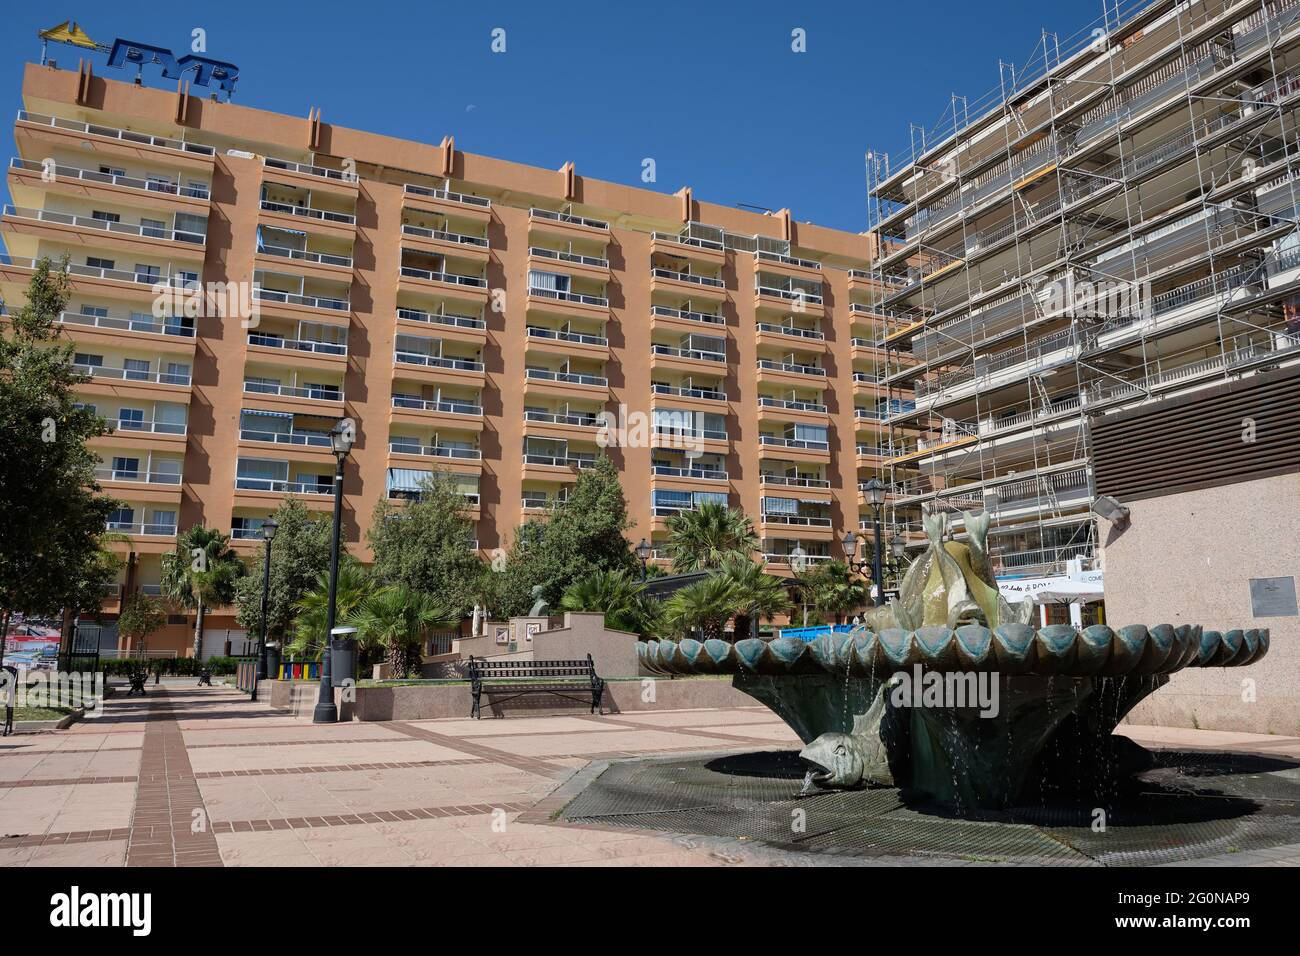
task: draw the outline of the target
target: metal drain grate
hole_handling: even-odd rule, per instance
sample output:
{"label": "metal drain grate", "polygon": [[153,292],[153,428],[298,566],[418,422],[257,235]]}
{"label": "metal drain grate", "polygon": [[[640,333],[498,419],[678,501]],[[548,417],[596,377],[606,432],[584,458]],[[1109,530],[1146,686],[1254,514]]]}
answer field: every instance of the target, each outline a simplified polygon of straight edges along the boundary
{"label": "metal drain grate", "polygon": [[837,856],[908,855],[1066,865],[1151,865],[1300,842],[1300,777],[1293,762],[1264,758],[1255,762],[1227,761],[1219,754],[1178,754],[1177,766],[1167,761],[1135,782],[1126,796],[1107,807],[1108,823],[1105,833],[1091,830],[1091,807],[1038,807],[969,816],[950,815],[943,808],[909,805],[896,788],[802,793],[803,767],[794,752],[762,752],[709,758],[653,758],[615,763],[578,794],[561,814],[567,821],[756,841],[777,848]]}

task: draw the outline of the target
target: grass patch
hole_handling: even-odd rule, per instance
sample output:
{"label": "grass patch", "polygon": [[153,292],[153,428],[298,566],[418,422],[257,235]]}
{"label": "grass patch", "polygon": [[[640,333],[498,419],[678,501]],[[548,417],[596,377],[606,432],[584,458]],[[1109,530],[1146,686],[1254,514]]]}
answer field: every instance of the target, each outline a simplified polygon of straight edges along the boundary
{"label": "grass patch", "polygon": [[40,721],[59,720],[73,712],[72,708],[56,707],[14,707],[14,721]]}

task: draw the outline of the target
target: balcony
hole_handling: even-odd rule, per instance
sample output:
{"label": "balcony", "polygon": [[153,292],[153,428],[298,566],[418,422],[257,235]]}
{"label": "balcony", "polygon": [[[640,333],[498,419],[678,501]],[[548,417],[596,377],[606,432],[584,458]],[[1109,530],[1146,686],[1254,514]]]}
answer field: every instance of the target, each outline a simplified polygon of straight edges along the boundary
{"label": "balcony", "polygon": [[110,434],[91,439],[89,444],[97,448],[115,447],[136,450],[167,449],[183,454],[187,435],[187,424],[183,422],[170,422],[122,417],[116,418],[108,417],[107,421],[114,428]]}
{"label": "balcony", "polygon": [[[327,315],[339,320],[346,320],[350,311],[350,303],[347,298],[310,295],[263,287],[255,284],[252,293],[253,300],[271,306],[271,311],[294,315],[296,309],[307,309],[314,313]],[[276,306],[284,306],[288,308],[280,309]]]}
{"label": "balcony", "polygon": [[760,486],[764,494],[773,496],[792,495],[802,499],[820,502],[828,502],[832,500],[831,482],[825,478],[808,476],[767,473],[760,473]]}
{"label": "balcony", "polygon": [[660,254],[675,257],[721,269],[725,263],[725,249],[722,241],[702,238],[681,234],[655,232],[651,234],[651,255]]}
{"label": "balcony", "polygon": [[264,243],[258,245],[257,252],[258,257],[267,257],[265,264],[274,267],[279,267],[286,263],[299,267],[303,275],[338,281],[350,281],[354,259],[350,256],[285,247]]}
{"label": "balcony", "polygon": [[826,369],[819,366],[794,362],[779,361],[759,358],[757,362],[758,375],[757,379],[760,384],[768,384],[817,388],[828,387]]}
{"label": "balcony", "polygon": [[178,210],[206,216],[209,208],[210,189],[206,183],[190,182],[183,186],[162,176],[147,178],[107,173],[81,167],[57,164],[49,165],[13,156],[8,170],[12,188],[33,195],[55,193],[82,199],[172,211]]}
{"label": "balcony", "polygon": [[88,241],[97,247],[186,259],[202,262],[205,255],[206,234],[169,227],[149,226],[39,209],[6,205],[3,209],[4,225],[7,230],[39,240],[49,240],[83,246]]}
{"label": "balcony", "polygon": [[[177,500],[179,500],[179,488],[182,480],[180,472],[156,471],[143,470],[139,468],[116,468],[110,465],[105,465],[94,468],[95,481],[108,485],[161,486],[178,489]],[[155,487],[151,490],[155,495],[159,489]]]}
{"label": "balcony", "polygon": [[[413,395],[393,394],[391,400],[392,408],[397,412],[413,412],[422,415],[452,416],[449,425],[456,428],[475,429],[475,423],[471,421],[462,421],[462,419],[477,419],[480,429],[483,412],[482,406],[474,402],[452,399],[438,399],[426,400]],[[400,417],[395,413],[394,420]]]}
{"label": "balcony", "polygon": [[433,228],[405,222],[401,227],[404,246],[434,255],[450,255],[484,265],[489,259],[489,240],[484,236],[454,232],[447,229]]}
{"label": "balcony", "polygon": [[728,400],[725,391],[720,387],[713,387],[685,384],[672,384],[656,382],[652,384],[652,392],[656,395],[667,395],[677,398],[690,399],[708,403],[707,410],[713,410],[721,405],[724,410]]}
{"label": "balcony", "polygon": [[213,146],[76,120],[72,120],[19,110],[13,135],[25,155],[45,155],[57,148],[102,155],[107,159],[124,157],[145,159],[162,163],[172,168],[178,167],[206,172],[211,175],[216,151]]}
{"label": "balcony", "polygon": [[758,418],[760,422],[786,423],[795,423],[825,426],[828,422],[828,407],[819,401],[812,401],[800,399],[783,399],[760,395],[757,400],[758,410]]}
{"label": "balcony", "polygon": [[346,343],[333,343],[315,340],[295,339],[265,332],[250,332],[246,338],[250,354],[265,362],[277,365],[287,365],[294,368],[302,367],[346,369],[348,351]]}
{"label": "balcony", "polygon": [[531,246],[528,251],[530,268],[536,267],[546,271],[557,267],[565,274],[588,278],[603,282],[608,281],[610,274],[609,260],[605,257],[581,254],[537,246]]}
{"label": "balcony", "polygon": [[727,482],[729,478],[728,472],[720,469],[689,467],[681,467],[665,465],[653,465],[652,470],[652,476],[657,479],[672,479],[693,482]]}
{"label": "balcony", "polygon": [[276,179],[298,188],[327,194],[355,201],[359,188],[359,178],[355,172],[271,157],[263,157],[264,170],[272,172]]}
{"label": "balcony", "polygon": [[[69,263],[65,270],[75,291],[97,296],[127,297],[152,304],[157,297],[156,288],[199,289],[194,280],[177,275],[162,275],[149,271],[132,271],[106,268]],[[38,263],[40,259],[0,254],[0,281],[26,286]]]}
{"label": "balcony", "polygon": [[479,474],[481,470],[482,452],[477,448],[425,444],[415,437],[398,436],[389,438],[389,454],[396,459],[438,459],[442,461],[441,468],[459,473]]}
{"label": "balcony", "polygon": [[835,538],[830,516],[783,512],[762,512],[757,523],[760,534],[764,535],[795,531],[805,539],[817,541],[830,541]]}
{"label": "balcony", "polygon": [[318,414],[332,415],[336,417],[341,414],[344,397],[342,386],[311,385],[301,386],[245,379],[243,389],[244,395],[280,401],[295,411],[304,410]]}
{"label": "balcony", "polygon": [[525,451],[522,456],[523,476],[524,481],[540,481],[549,482],[574,480],[578,470],[594,467],[597,460],[596,453],[586,453],[566,452],[558,455],[542,454]]}
{"label": "balcony", "polygon": [[764,454],[770,451],[779,449],[781,456],[799,462],[829,463],[830,457],[830,445],[828,441],[795,438],[766,434],[759,434],[759,443]]}
{"label": "balcony", "polygon": [[755,252],[755,269],[817,282],[821,282],[821,262],[797,257],[759,248]]}
{"label": "balcony", "polygon": [[480,342],[486,340],[486,322],[482,319],[474,316],[437,311],[433,312],[400,306],[397,310],[397,321],[439,326],[438,334],[461,340]]}
{"label": "balcony", "polygon": [[651,267],[651,292],[656,293],[688,296],[694,299],[723,303],[727,297],[725,285],[721,278],[681,271],[664,267]]}
{"label": "balcony", "polygon": [[177,526],[174,520],[170,522],[148,522],[114,521],[110,520],[105,523],[106,531],[122,534],[135,537],[175,538],[177,531]]}
{"label": "balcony", "polygon": [[580,439],[584,441],[594,441],[595,433],[603,426],[603,420],[597,412],[577,412],[573,411],[555,412],[526,409],[524,413],[524,434],[528,437],[550,438],[558,440]]}
{"label": "balcony", "polygon": [[534,207],[529,210],[529,228],[530,234],[534,233],[555,236],[567,240],[575,238],[608,242],[610,229],[608,222],[565,212],[558,212]]}
{"label": "balcony", "polygon": [[415,267],[408,265],[401,265],[399,272],[399,289],[418,293],[446,295],[454,299],[471,302],[480,307],[487,303],[488,297],[487,281],[483,277]]}
{"label": "balcony", "polygon": [[562,397],[572,397],[585,398],[598,397],[603,400],[608,395],[608,378],[599,375],[558,371],[538,368],[525,368],[525,392]]}
{"label": "balcony", "polygon": [[261,199],[260,204],[261,220],[279,228],[308,231],[340,239],[351,240],[355,235],[356,216],[352,214],[270,199]]}
{"label": "balcony", "polygon": [[[115,385],[119,383],[129,386],[137,386],[148,389],[158,386],[166,388],[188,390],[191,383],[191,375],[189,371],[159,371],[94,364],[81,364],[73,362],[72,368],[77,374],[89,376],[93,383]],[[167,394],[166,399],[173,401],[177,400],[173,394]]]}
{"label": "balcony", "polygon": [[651,369],[664,369],[677,370],[689,373],[707,370],[715,374],[724,374],[726,359],[725,352],[710,351],[657,344],[651,344]]}
{"label": "balcony", "polygon": [[468,219],[485,224],[490,220],[490,199],[440,188],[409,184],[404,185],[403,205],[415,209],[442,215],[449,215]]}
{"label": "balcony", "polygon": [[158,350],[180,354],[194,354],[196,333],[192,320],[170,317],[158,321],[143,317],[128,317],[108,315],[93,315],[77,312],[62,312],[58,320],[73,340],[111,344],[127,344],[148,341],[151,347]]}
{"label": "balcony", "polygon": [[485,379],[485,366],[483,362],[473,359],[453,357],[405,349],[400,346],[394,351],[394,362],[402,367],[401,372],[405,374],[418,370],[417,377],[438,381],[465,382],[481,386]]}
{"label": "balcony", "polygon": [[698,332],[708,330],[708,334],[721,334],[720,330],[725,327],[726,321],[724,316],[717,313],[655,305],[651,309],[651,331],[662,330],[673,332]]}
{"label": "balcony", "polygon": [[603,361],[609,357],[609,343],[606,337],[598,335],[553,329],[530,325],[526,329],[526,350],[565,356],[586,356]]}
{"label": "balcony", "polygon": [[782,325],[760,322],[756,324],[756,343],[760,346],[769,346],[775,348],[787,348],[794,344],[801,350],[824,352],[826,349],[824,333],[816,329],[807,329],[787,324]]}
{"label": "balcony", "polygon": [[575,292],[554,288],[547,288],[531,285],[527,288],[528,308],[568,316],[592,317],[604,320],[609,318],[609,300],[607,296]]}
{"label": "balcony", "polygon": [[755,276],[755,309],[761,312],[793,313],[814,318],[824,318],[825,311],[819,282],[815,283],[804,280],[786,279],[760,272]]}

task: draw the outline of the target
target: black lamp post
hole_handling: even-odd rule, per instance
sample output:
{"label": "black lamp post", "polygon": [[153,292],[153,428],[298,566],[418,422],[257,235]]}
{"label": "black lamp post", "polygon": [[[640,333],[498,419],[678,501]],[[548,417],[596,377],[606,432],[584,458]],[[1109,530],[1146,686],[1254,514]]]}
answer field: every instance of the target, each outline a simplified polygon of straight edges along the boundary
{"label": "black lamp post", "polygon": [[[267,637],[269,596],[269,581],[271,562],[271,548],[278,526],[273,517],[269,517],[262,523],[261,532],[265,542],[263,591],[261,605],[261,631],[259,640],[258,665],[258,681],[268,679]],[[256,688],[253,693],[256,700]]]}
{"label": "black lamp post", "polygon": [[647,573],[647,567],[648,561],[652,548],[649,542],[644,537],[636,547],[636,552],[641,564],[641,581],[645,581]]}
{"label": "black lamp post", "polygon": [[[886,490],[884,485],[877,477],[872,477],[862,487],[865,500],[872,510],[873,526],[873,548],[872,577],[876,591],[874,604],[881,607],[884,603],[884,584],[882,570],[881,516]],[[856,538],[850,530],[842,543],[847,554],[851,542],[856,554]],[[865,562],[858,566],[864,566]]]}
{"label": "black lamp post", "polygon": [[321,661],[319,694],[312,718],[314,723],[337,722],[338,714],[334,699],[330,662],[331,656],[330,644],[335,626],[338,567],[339,563],[344,465],[355,438],[355,425],[350,418],[338,422],[330,433],[331,448],[336,458],[332,538],[325,642]]}

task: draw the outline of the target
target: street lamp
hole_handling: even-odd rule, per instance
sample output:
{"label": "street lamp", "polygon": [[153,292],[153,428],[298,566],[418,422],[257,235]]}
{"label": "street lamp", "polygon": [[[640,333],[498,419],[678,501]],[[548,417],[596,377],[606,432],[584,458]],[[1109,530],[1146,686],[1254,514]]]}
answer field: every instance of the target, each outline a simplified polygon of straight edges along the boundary
{"label": "street lamp", "polygon": [[[261,532],[265,542],[263,588],[261,607],[261,630],[259,642],[258,681],[268,678],[267,636],[269,595],[269,581],[271,562],[271,550],[272,542],[278,529],[278,524],[273,517],[269,517],[262,523]],[[256,700],[256,685],[252,695]]]}
{"label": "street lamp", "polygon": [[335,625],[337,584],[340,547],[343,478],[345,460],[355,440],[355,424],[352,419],[341,419],[329,433],[331,448],[336,458],[331,555],[325,638],[320,671],[320,683],[318,700],[313,713],[313,723],[337,722],[338,716],[331,679],[331,652],[330,643]]}
{"label": "street lamp", "polygon": [[877,477],[871,477],[862,488],[866,503],[871,507],[873,520],[873,565],[872,578],[875,585],[874,605],[881,607],[884,603],[884,585],[882,568],[881,514],[885,497],[885,486]]}
{"label": "street lamp", "polygon": [[652,548],[649,542],[643,537],[636,547],[636,552],[641,564],[641,580],[645,581],[647,573],[647,564]]}

